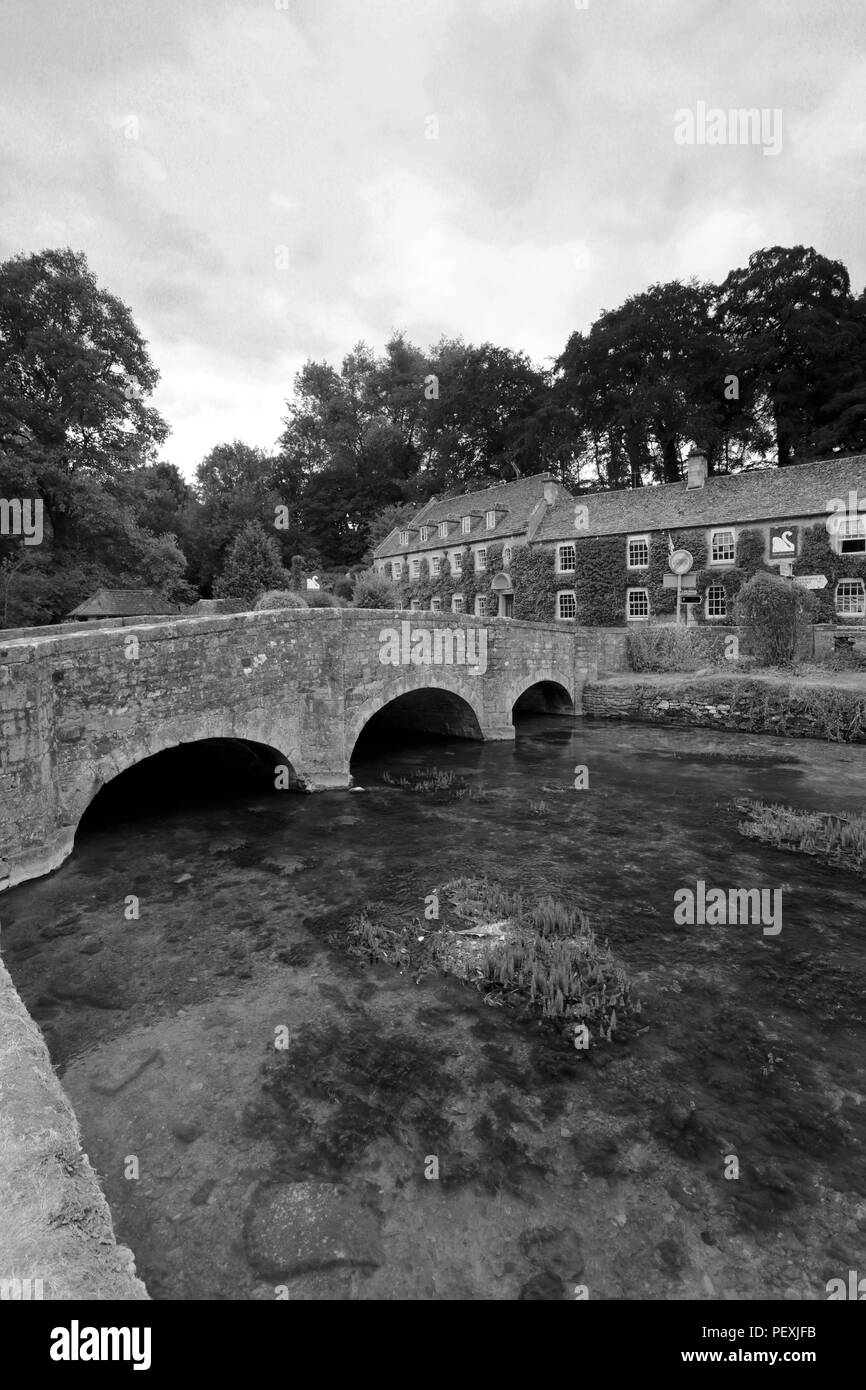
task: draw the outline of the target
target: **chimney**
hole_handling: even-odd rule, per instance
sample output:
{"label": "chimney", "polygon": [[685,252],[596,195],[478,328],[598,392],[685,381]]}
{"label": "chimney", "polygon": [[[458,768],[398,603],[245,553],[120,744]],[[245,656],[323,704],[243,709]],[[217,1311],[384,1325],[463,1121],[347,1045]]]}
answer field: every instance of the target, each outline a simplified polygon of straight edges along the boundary
{"label": "chimney", "polygon": [[551,507],[555,505],[557,498],[557,488],[554,482],[548,481],[544,484],[543,494],[545,502]]}
{"label": "chimney", "polygon": [[704,487],[706,481],[708,467],[706,455],[699,448],[693,447],[686,461],[687,479],[687,491]]}

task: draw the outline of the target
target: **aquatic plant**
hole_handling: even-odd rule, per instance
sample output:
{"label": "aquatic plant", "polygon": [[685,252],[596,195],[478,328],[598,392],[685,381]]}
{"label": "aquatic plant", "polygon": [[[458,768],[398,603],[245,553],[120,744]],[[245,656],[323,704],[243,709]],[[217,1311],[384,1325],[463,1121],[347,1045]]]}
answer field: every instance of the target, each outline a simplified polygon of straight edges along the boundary
{"label": "aquatic plant", "polygon": [[472,794],[464,779],[450,770],[443,771],[433,767],[418,769],[406,777],[395,777],[386,771],[381,776],[381,780],[387,784],[418,793],[429,793],[433,792],[446,793],[453,799],[459,799]]}
{"label": "aquatic plant", "polygon": [[846,816],[806,811],[750,799],[740,799],[735,806],[748,818],[738,823],[738,833],[778,848],[813,855],[861,874],[866,873],[866,816],[854,814]]}

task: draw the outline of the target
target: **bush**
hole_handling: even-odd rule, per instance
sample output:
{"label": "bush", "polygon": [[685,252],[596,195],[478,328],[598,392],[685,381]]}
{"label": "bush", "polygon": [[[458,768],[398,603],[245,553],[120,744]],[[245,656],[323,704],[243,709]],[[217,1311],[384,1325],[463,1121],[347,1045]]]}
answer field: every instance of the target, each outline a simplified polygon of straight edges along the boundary
{"label": "bush", "polygon": [[255,611],[285,608],[297,609],[309,607],[306,601],[301,595],[290,590],[270,590],[261,594],[255,604]]}
{"label": "bush", "polygon": [[377,609],[394,609],[400,607],[400,597],[394,582],[373,570],[361,572],[356,578],[354,590],[353,605],[358,608]]}
{"label": "bush", "polygon": [[347,578],[341,578],[336,581],[334,588],[334,593],[337,598],[351,602],[353,597],[354,587],[352,581]]}
{"label": "bush", "polygon": [[789,666],[810,648],[812,606],[807,591],[790,581],[759,572],[742,585],[736,601],[737,621],[749,629],[750,645],[759,665]]}
{"label": "bush", "polygon": [[327,608],[338,608],[342,606],[336,596],[324,590],[313,590],[307,589],[303,592],[307,607],[316,609]]}
{"label": "bush", "polygon": [[693,671],[708,665],[720,666],[726,664],[725,647],[727,634],[719,631],[671,626],[649,626],[629,630],[625,639],[630,670],[637,672],[682,672]]}

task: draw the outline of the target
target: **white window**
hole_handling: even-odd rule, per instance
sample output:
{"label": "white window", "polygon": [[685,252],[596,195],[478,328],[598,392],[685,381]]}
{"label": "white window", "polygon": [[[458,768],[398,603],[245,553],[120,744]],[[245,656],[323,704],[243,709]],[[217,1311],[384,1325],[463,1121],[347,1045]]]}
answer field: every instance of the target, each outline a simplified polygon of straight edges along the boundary
{"label": "white window", "polygon": [[733,530],[715,530],[711,534],[711,560],[712,564],[733,563],[735,559],[735,540]]}
{"label": "white window", "polygon": [[468,515],[462,518],[462,531],[465,535],[471,532],[472,518]]}
{"label": "white window", "polygon": [[394,579],[399,579],[402,575],[402,560],[394,560],[392,563],[392,573]]}
{"label": "white window", "polygon": [[420,527],[420,533],[419,537],[421,542],[425,542],[428,540],[429,530],[430,528],[425,525]]}
{"label": "white window", "polygon": [[452,611],[456,613],[462,613],[464,610],[464,599],[462,594],[455,594],[452,598]]}
{"label": "white window", "polygon": [[722,585],[710,585],[707,591],[706,602],[706,617],[711,618],[725,618],[727,614],[727,602],[726,591]]}
{"label": "white window", "polygon": [[460,551],[452,553],[452,572],[455,574],[462,574],[462,565],[463,557]]}
{"label": "white window", "polygon": [[574,591],[567,590],[557,592],[557,614],[560,619],[573,620],[576,616],[576,599]]}
{"label": "white window", "polygon": [[409,544],[409,530],[400,530],[400,544],[405,546]]}
{"label": "white window", "polygon": [[510,565],[512,557],[512,548],[506,545],[503,549],[502,561],[504,566]]}
{"label": "white window", "polygon": [[441,565],[441,558],[438,556],[433,556],[431,560],[432,574],[437,577],[440,573]]}
{"label": "white window", "polygon": [[487,617],[487,600],[485,595],[477,595],[475,602],[475,615],[479,617]]}
{"label": "white window", "polygon": [[487,529],[495,529],[496,523],[496,510],[488,510],[486,513],[486,525]]}
{"label": "white window", "polygon": [[444,521],[441,521],[438,526],[438,534],[440,538],[447,538],[448,534],[448,520]]}
{"label": "white window", "polygon": [[476,553],[475,560],[475,567],[477,571],[485,571],[487,567],[487,552],[486,548],[479,548]]}
{"label": "white window", "polygon": [[841,580],[837,583],[835,595],[835,607],[837,614],[848,616],[866,616],[866,595],[864,595],[864,584],[862,580]]}
{"label": "white window", "polygon": [[435,612],[441,612],[442,602],[441,597],[437,596],[433,596],[431,600],[431,610]]}
{"label": "white window", "polygon": [[866,520],[861,516],[846,514],[842,519],[837,532],[839,539],[839,552],[844,553],[863,553],[866,549]]}
{"label": "white window", "polygon": [[420,573],[420,559],[416,558],[412,558],[410,562],[410,572],[412,577],[415,578],[419,577]]}
{"label": "white window", "polygon": [[627,592],[627,619],[646,619],[649,615],[649,605],[648,590],[644,588],[629,588]]}
{"label": "white window", "polygon": [[574,572],[576,567],[576,550],[574,545],[568,544],[558,546],[557,568],[560,573]]}
{"label": "white window", "polygon": [[420,600],[412,598],[410,602],[410,611],[413,612],[420,611],[421,605]]}
{"label": "white window", "polygon": [[627,550],[627,568],[646,568],[649,564],[649,535],[629,536]]}

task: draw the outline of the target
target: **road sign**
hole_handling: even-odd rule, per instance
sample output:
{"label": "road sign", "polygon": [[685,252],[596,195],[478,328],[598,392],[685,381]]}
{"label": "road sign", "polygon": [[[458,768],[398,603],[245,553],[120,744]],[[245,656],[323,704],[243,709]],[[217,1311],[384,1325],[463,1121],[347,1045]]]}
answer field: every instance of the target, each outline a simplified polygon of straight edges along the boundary
{"label": "road sign", "polygon": [[662,577],[663,588],[674,589],[681,585],[683,593],[696,591],[697,578],[696,574],[679,575],[667,574]]}
{"label": "road sign", "polygon": [[809,590],[817,590],[825,588],[828,582],[827,576],[822,574],[816,575],[802,575],[794,576],[794,583]]}
{"label": "road sign", "polygon": [[696,592],[688,591],[690,592],[682,591],[681,600],[683,604],[692,603],[696,603],[700,602],[700,597]]}
{"label": "road sign", "polygon": [[691,570],[694,562],[692,554],[688,551],[684,549],[676,549],[670,554],[668,564],[670,569],[674,575],[683,575]]}

